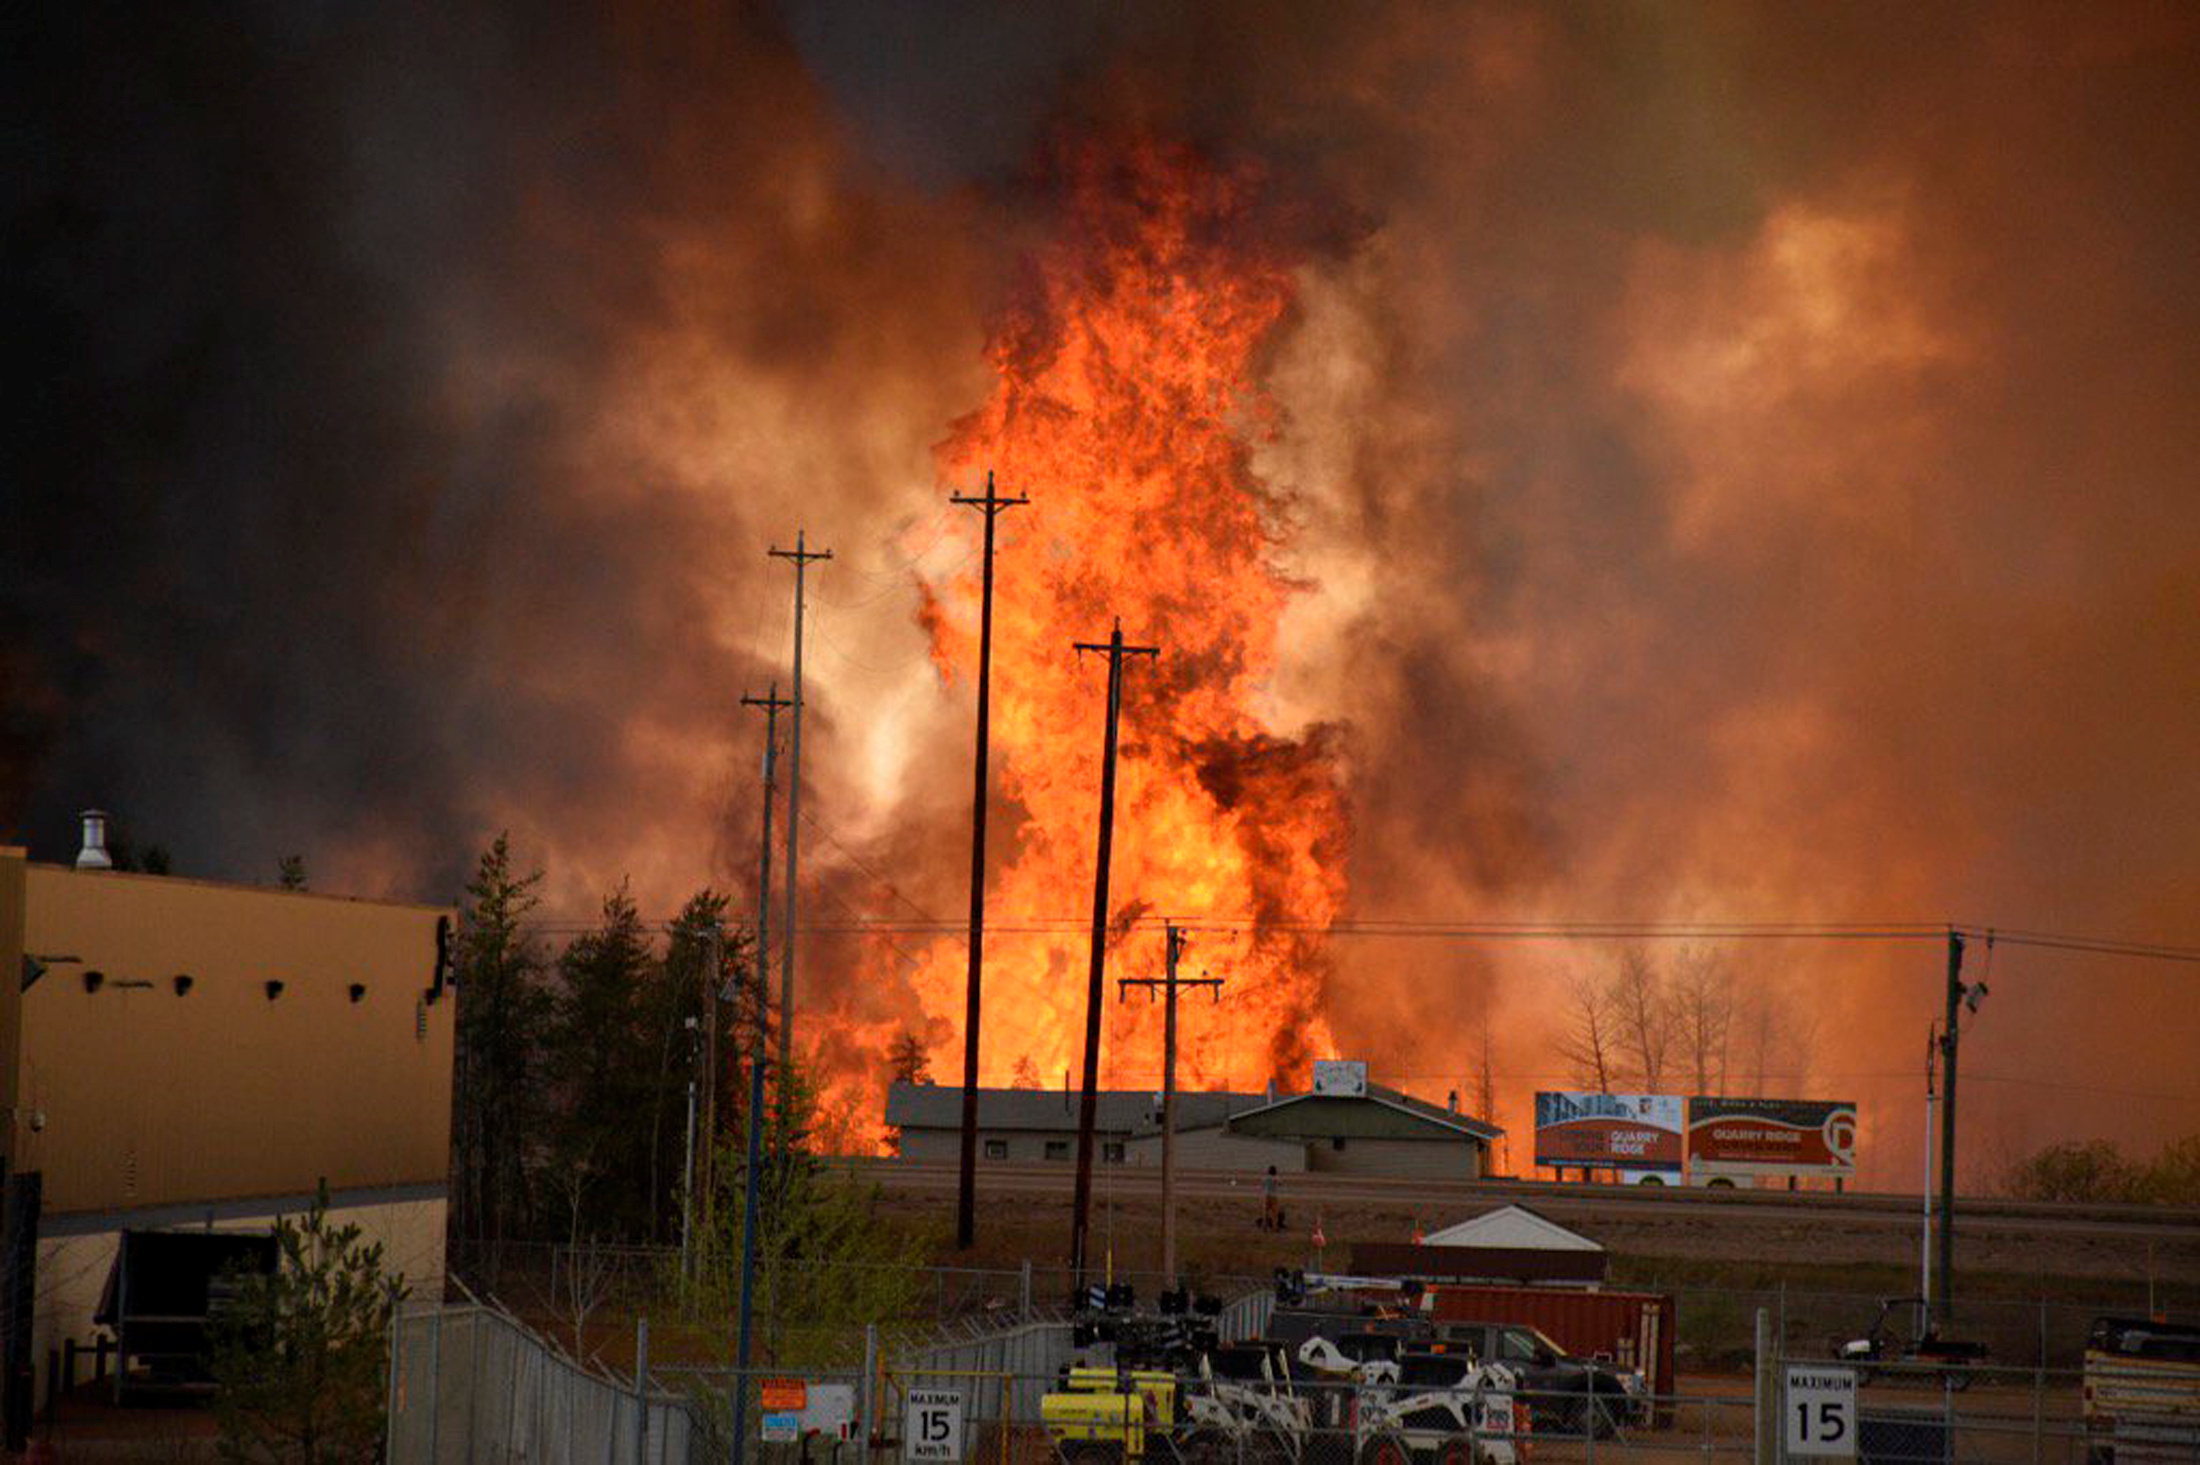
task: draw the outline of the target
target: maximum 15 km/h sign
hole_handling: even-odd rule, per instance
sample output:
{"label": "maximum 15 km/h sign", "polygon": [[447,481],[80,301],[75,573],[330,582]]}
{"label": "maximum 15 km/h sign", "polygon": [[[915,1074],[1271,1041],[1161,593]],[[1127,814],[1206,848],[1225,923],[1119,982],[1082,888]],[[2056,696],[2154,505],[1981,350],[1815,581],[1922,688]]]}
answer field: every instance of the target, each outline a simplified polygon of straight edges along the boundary
{"label": "maximum 15 km/h sign", "polygon": [[903,1458],[908,1461],[957,1462],[963,1455],[963,1395],[960,1389],[910,1389],[907,1394],[903,1440]]}
{"label": "maximum 15 km/h sign", "polygon": [[1856,1379],[1852,1369],[1821,1365],[1791,1364],[1786,1367],[1782,1408],[1785,1455],[1792,1457],[1828,1457],[1855,1458],[1857,1451]]}

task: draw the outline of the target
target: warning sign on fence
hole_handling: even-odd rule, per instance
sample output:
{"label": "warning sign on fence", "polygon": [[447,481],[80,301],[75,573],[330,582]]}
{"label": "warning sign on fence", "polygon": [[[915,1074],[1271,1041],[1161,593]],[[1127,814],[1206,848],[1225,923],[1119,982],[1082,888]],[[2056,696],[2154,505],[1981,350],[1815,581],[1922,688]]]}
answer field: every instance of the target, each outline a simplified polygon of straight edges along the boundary
{"label": "warning sign on fence", "polygon": [[903,1455],[907,1461],[956,1462],[963,1456],[963,1395],[960,1389],[911,1389],[908,1393],[904,1424]]}
{"label": "warning sign on fence", "polygon": [[761,1408],[767,1413],[790,1412],[800,1413],[807,1407],[807,1381],[801,1378],[769,1377],[761,1380],[759,1385]]}

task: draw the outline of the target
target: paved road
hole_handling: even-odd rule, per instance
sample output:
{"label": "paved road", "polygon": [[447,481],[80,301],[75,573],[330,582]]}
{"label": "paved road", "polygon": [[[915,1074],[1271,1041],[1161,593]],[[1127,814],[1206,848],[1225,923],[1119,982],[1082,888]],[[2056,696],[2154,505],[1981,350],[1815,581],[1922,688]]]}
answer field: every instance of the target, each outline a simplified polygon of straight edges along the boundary
{"label": "paved road", "polygon": [[[1846,1224],[1916,1229],[1922,1200],[1917,1195],[1758,1191],[1487,1181],[1402,1180],[1306,1173],[1288,1176],[1287,1190],[1295,1203],[1421,1206],[1434,1201],[1485,1202],[1522,1201],[1555,1218],[1688,1216],[1776,1223],[1839,1220]],[[2200,1239],[2200,1212],[2185,1209],[2074,1204],[1958,1197],[1958,1222],[2001,1233]],[[1069,1196],[1074,1177],[1069,1165],[994,1165],[979,1168],[979,1191],[988,1197]],[[953,1163],[888,1160],[852,1161],[858,1171],[896,1192],[954,1192],[958,1177]],[[1255,1199],[1258,1178],[1229,1172],[1186,1171],[1177,1176],[1180,1199]],[[1148,1167],[1108,1167],[1095,1173],[1095,1183],[1118,1197],[1159,1193],[1159,1169]]]}

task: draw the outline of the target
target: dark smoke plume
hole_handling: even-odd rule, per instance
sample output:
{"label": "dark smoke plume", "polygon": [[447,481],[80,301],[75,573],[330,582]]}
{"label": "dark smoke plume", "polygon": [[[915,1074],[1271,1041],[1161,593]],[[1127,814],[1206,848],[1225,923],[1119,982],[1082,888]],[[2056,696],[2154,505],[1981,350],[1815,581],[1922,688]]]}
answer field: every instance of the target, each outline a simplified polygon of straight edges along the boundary
{"label": "dark smoke plume", "polygon": [[[968,707],[928,666],[912,573],[968,553],[967,526],[944,511],[929,449],[984,394],[983,334],[1049,208],[1030,162],[1057,130],[1123,116],[1263,169],[1353,228],[1311,259],[1267,374],[1284,414],[1255,461],[1289,510],[1289,567],[1311,585],[1287,617],[1276,732],[1340,727],[1352,807],[1351,902],[1364,916],[1967,920],[2191,941],[2200,900],[2200,430],[2189,401],[2200,372],[2200,125],[2189,99],[2200,29],[2188,7],[1035,7],[762,7],[382,15],[338,8],[33,10],[11,21],[5,297],[21,369],[0,580],[0,834],[65,857],[76,807],[109,804],[186,872],[271,880],[278,855],[303,850],[320,886],[444,898],[489,832],[511,825],[577,915],[624,873],[656,908],[749,860],[756,732],[734,703],[784,671],[787,576],[761,554],[803,524],[841,556],[819,578],[810,759],[824,916],[956,911]],[[2143,1145],[2200,1123],[2189,1063],[2200,1033],[2182,974],[2004,948],[1971,1047],[1980,1154],[2096,1132]],[[1565,1077],[1549,1054],[1565,978],[1617,952],[1347,939],[1332,942],[1328,1018],[1342,1045],[1420,1093],[1465,1089],[1478,1024],[1494,1025],[1501,1118],[1524,1156],[1524,1096]],[[1937,952],[1749,947],[1725,955],[1817,1025],[1770,1082],[1864,1100],[1868,1179],[1906,1181]],[[898,1022],[948,1052],[955,1028],[888,981],[838,993],[852,1022]],[[850,944],[818,941],[813,980],[853,968]]]}

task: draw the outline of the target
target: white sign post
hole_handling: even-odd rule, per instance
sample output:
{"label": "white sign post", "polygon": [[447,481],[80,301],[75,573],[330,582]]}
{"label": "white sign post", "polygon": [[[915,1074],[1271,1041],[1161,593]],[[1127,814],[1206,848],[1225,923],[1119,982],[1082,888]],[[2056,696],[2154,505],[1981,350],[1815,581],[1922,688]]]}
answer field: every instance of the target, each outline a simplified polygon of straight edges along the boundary
{"label": "white sign post", "polygon": [[1790,1364],[1786,1367],[1783,1410],[1785,1455],[1792,1457],[1826,1457],[1855,1458],[1857,1451],[1856,1379],[1852,1369],[1820,1365]]}
{"label": "white sign post", "polygon": [[903,1456],[906,1461],[958,1462],[963,1456],[963,1392],[958,1389],[911,1389],[907,1394],[903,1439]]}

